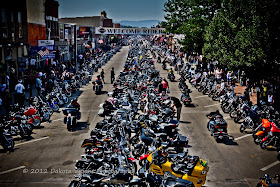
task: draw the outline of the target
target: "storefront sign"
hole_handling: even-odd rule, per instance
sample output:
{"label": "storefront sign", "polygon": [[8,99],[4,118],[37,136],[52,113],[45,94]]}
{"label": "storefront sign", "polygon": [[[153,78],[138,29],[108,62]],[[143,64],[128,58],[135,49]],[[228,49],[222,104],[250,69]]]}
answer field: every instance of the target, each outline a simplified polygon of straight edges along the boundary
{"label": "storefront sign", "polygon": [[49,53],[51,54],[46,54],[46,55],[41,58],[43,59],[54,59],[55,57],[55,53]]}
{"label": "storefront sign", "polygon": [[69,49],[69,47],[67,46],[58,46],[58,50],[61,51],[68,51]]}
{"label": "storefront sign", "polygon": [[38,40],[38,45],[39,47],[44,46],[45,47],[49,45],[54,45],[54,40]]}
{"label": "storefront sign", "polygon": [[68,39],[68,29],[65,29],[65,39]]}
{"label": "storefront sign", "polygon": [[68,46],[67,41],[55,41],[55,46],[67,46],[67,44]]}
{"label": "storefront sign", "polygon": [[43,46],[39,47],[39,50],[44,50],[42,49],[46,48],[51,51],[55,50],[54,49],[54,45],[49,45],[47,46]]}
{"label": "storefront sign", "polygon": [[95,34],[115,34],[132,35],[153,35],[158,34],[165,35],[165,29],[163,28],[108,28],[96,27],[95,30]]}
{"label": "storefront sign", "polygon": [[90,33],[88,31],[87,33],[87,28],[85,27],[79,27],[79,35],[86,35]]}

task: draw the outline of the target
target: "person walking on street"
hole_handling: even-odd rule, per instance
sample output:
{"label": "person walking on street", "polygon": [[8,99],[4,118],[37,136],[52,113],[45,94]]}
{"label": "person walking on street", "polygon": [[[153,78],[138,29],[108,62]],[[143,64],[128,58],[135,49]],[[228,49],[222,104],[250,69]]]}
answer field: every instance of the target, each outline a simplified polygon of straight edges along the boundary
{"label": "person walking on street", "polygon": [[168,87],[168,83],[165,78],[164,80],[163,78],[162,83],[163,87],[162,91],[166,94]]}
{"label": "person walking on street", "polygon": [[4,91],[4,104],[3,102],[5,109],[6,115],[8,115],[10,110],[12,98],[9,88],[6,88]]}
{"label": "person walking on street", "polygon": [[232,86],[232,90],[234,93],[235,86],[235,82],[236,80],[232,78],[230,82],[231,88]]}
{"label": "person walking on street", "polygon": [[248,81],[247,84],[247,88],[249,92],[249,93],[252,97],[252,87],[250,83],[250,81]]}
{"label": "person walking on street", "polygon": [[268,104],[268,105],[272,106],[274,103],[274,96],[273,96],[271,91],[270,91],[267,97],[269,98],[267,98]]}
{"label": "person walking on street", "polygon": [[182,105],[179,99],[175,97],[171,97],[171,99],[173,102],[172,108],[176,107],[177,113],[177,120],[180,121],[180,117],[181,113]]}
{"label": "person walking on street", "polygon": [[112,85],[115,79],[115,76],[114,67],[112,67],[111,72],[111,83]]}
{"label": "person walking on street", "polygon": [[19,103],[21,105],[25,104],[24,103],[24,90],[25,88],[23,84],[22,85],[22,80],[19,80],[17,85],[15,87],[16,94],[15,95],[15,103]]}
{"label": "person walking on street", "polygon": [[229,86],[232,78],[231,75],[231,71],[228,71],[227,76],[226,74],[227,79],[227,83]]}
{"label": "person walking on street", "polygon": [[105,73],[103,68],[100,74],[102,80],[105,85],[105,81],[104,77]]}
{"label": "person walking on street", "polygon": [[40,78],[38,78],[40,77],[36,78],[36,83],[37,95],[40,95],[42,86],[42,82]]}

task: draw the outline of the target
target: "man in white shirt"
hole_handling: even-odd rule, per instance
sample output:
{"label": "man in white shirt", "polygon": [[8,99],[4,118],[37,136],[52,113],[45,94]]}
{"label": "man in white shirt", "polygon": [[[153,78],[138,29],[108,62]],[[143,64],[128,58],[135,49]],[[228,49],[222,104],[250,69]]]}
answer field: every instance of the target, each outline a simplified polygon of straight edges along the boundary
{"label": "man in white shirt", "polygon": [[66,65],[62,63],[62,70],[65,71],[66,67]]}
{"label": "man in white shirt", "polygon": [[24,90],[25,88],[22,83],[22,80],[19,80],[17,85],[15,87],[16,94],[15,95],[15,103],[19,103],[21,105],[25,104],[24,103]]}

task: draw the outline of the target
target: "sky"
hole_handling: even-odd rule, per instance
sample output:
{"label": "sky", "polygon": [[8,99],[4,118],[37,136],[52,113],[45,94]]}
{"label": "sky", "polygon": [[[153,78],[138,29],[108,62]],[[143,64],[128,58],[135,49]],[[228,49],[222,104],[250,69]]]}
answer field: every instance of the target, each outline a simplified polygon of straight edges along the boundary
{"label": "sky", "polygon": [[57,0],[59,3],[59,18],[66,17],[72,17],[95,16],[99,16],[102,11],[107,11],[107,18],[113,19],[114,22],[118,22],[124,20],[134,21],[143,20],[158,20],[163,21],[165,12],[163,11],[164,3],[168,0]]}

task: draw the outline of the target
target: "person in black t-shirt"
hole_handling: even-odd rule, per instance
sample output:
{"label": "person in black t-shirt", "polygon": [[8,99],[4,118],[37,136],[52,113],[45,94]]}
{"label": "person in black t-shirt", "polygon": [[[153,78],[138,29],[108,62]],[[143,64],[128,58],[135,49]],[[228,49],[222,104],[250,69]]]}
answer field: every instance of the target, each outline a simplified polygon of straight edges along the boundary
{"label": "person in black t-shirt", "polygon": [[112,85],[115,79],[115,76],[114,67],[112,67],[111,72],[111,83]]}
{"label": "person in black t-shirt", "polygon": [[179,99],[175,97],[171,97],[172,102],[173,100],[173,106],[172,104],[173,109],[175,106],[177,110],[177,120],[180,121],[180,117],[182,106],[182,105]]}

